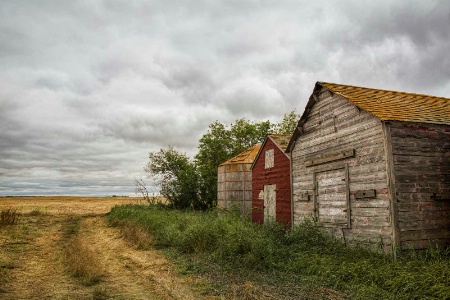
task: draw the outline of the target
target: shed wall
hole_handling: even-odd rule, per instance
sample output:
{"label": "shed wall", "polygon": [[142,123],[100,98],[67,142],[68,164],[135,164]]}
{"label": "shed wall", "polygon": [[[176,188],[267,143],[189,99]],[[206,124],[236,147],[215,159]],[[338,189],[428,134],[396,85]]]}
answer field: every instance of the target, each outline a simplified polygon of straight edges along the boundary
{"label": "shed wall", "polygon": [[[382,245],[384,251],[390,251],[392,247],[392,230],[390,206],[390,197],[388,191],[387,169],[384,148],[384,135],[380,120],[367,112],[359,109],[354,105],[338,95],[332,95],[327,89],[322,89],[303,126],[303,132],[295,142],[292,152],[293,197],[294,205],[294,224],[298,224],[305,219],[319,221],[319,216],[326,221],[318,224],[328,228],[335,235],[342,238],[346,242],[355,242]],[[347,200],[350,210],[342,206],[343,192]],[[344,171],[343,175],[339,172],[332,172],[333,169]],[[329,189],[323,186],[329,184]],[[376,195],[370,196],[372,192]],[[318,209],[322,210],[319,214]],[[342,220],[346,221],[344,225]]]}
{"label": "shed wall", "polygon": [[241,215],[251,216],[252,198],[252,179],[251,164],[247,163],[241,163],[239,164],[226,164],[218,167],[218,206],[224,208],[230,209],[234,207],[238,207],[240,211]]}
{"label": "shed wall", "polygon": [[399,245],[401,250],[429,248],[433,244],[444,246],[450,246],[450,126],[419,123],[392,122],[388,124],[391,137],[395,186],[395,196],[397,200],[397,212]]}
{"label": "shed wall", "polygon": [[[291,193],[290,170],[290,159],[275,145],[271,139],[267,139],[260,153],[261,153],[254,164],[252,172],[252,218],[253,222],[260,223],[264,223],[264,200],[260,196],[262,191],[264,191],[264,185],[276,184],[276,221],[287,225],[291,224]],[[274,167],[265,169],[265,150],[274,149]]]}

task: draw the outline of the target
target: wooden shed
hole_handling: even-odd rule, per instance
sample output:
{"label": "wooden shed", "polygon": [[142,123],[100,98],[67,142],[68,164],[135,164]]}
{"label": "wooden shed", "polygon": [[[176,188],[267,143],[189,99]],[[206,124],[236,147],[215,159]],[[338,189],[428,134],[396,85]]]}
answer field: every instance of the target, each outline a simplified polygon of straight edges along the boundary
{"label": "wooden shed", "polygon": [[287,146],[289,142],[291,135],[271,134],[267,136],[260,149],[251,168],[252,170],[252,221],[256,223],[263,223],[271,219],[287,225],[291,225],[291,197],[290,164],[290,158],[285,152]]}
{"label": "wooden shed", "polygon": [[287,151],[291,153],[293,192],[293,216],[295,224],[311,218],[319,225],[328,228],[336,236],[340,237],[346,242],[357,242],[380,246],[386,251],[422,249],[435,245],[448,246],[450,242],[450,100],[446,98],[321,82],[317,82],[305,110],[289,143]]}
{"label": "wooden shed", "polygon": [[218,189],[217,202],[219,207],[230,209],[234,207],[239,207],[241,215],[251,217],[252,197],[252,176],[251,167],[259,150],[261,145],[255,145],[232,158],[219,165],[218,170]]}

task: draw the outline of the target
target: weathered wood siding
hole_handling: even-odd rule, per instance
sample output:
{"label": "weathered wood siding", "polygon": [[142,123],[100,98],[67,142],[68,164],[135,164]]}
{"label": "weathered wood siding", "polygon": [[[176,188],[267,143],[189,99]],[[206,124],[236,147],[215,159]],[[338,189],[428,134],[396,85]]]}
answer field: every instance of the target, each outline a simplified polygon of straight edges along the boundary
{"label": "weathered wood siding", "polygon": [[322,89],[303,126],[303,132],[295,142],[292,151],[292,163],[294,214],[294,224],[311,219],[330,230],[336,236],[343,238],[345,242],[355,242],[381,245],[386,252],[392,250],[392,227],[386,163],[384,136],[381,121],[372,115],[356,107],[345,99],[326,90]]}
{"label": "weathered wood siding", "polygon": [[218,206],[223,208],[230,209],[234,207],[238,207],[240,211],[241,215],[251,217],[252,197],[252,180],[251,163],[242,163],[238,164],[229,164],[218,166]]}
{"label": "weathered wood siding", "polygon": [[[261,155],[257,159],[254,164],[252,172],[252,203],[253,207],[252,212],[252,218],[253,222],[262,223],[264,222],[264,202],[263,197],[265,185],[276,185],[275,193],[276,197],[276,221],[287,225],[291,224],[291,193],[290,170],[290,159],[275,145],[271,139],[267,139],[261,151]],[[273,167],[265,169],[265,150],[274,149],[274,162]]]}
{"label": "weathered wood siding", "polygon": [[450,126],[419,123],[389,122],[388,127],[391,137],[392,148],[396,204],[398,228],[398,237],[400,249],[404,250],[429,248],[433,244],[446,246],[450,245]]}

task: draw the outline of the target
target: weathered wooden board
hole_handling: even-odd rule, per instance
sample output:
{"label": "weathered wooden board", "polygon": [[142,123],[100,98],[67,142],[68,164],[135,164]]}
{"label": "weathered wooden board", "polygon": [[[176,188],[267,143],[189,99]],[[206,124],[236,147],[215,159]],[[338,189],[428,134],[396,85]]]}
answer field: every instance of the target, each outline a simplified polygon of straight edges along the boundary
{"label": "weathered wooden board", "polygon": [[390,227],[391,225],[391,221],[389,216],[379,217],[374,217],[356,216],[352,215],[352,228],[355,227],[355,228],[360,227],[368,226],[377,227]]}
{"label": "weathered wooden board", "polygon": [[317,165],[329,162],[334,161],[340,160],[348,158],[353,157],[355,156],[355,152],[354,149],[350,149],[352,150],[343,151],[336,153],[331,154],[323,157],[319,157],[306,161],[305,164],[308,167]]}
{"label": "weathered wooden board", "polygon": [[382,208],[389,209],[390,207],[389,198],[380,199],[379,196],[377,199],[373,199],[370,201],[351,201],[351,207],[352,209],[357,208]]}
{"label": "weathered wooden board", "polygon": [[423,239],[415,241],[401,241],[400,244],[400,248],[403,250],[411,250],[426,249],[433,248],[437,246],[445,247],[449,246],[448,239],[449,238],[443,238],[441,239]]}
{"label": "weathered wooden board", "polygon": [[440,230],[445,228],[447,231],[450,225],[450,221],[448,220],[439,219],[437,220],[417,220],[403,221],[403,220],[399,222],[399,227],[400,231],[421,230],[434,229],[432,230],[436,229]]}
{"label": "weathered wooden board", "polygon": [[450,203],[448,202],[422,201],[418,202],[406,201],[404,202],[399,202],[397,206],[399,211],[412,211],[416,212],[423,211],[440,211],[444,210],[446,211],[450,211]]}
{"label": "weathered wooden board", "polygon": [[[316,207],[318,225],[335,228],[330,230],[336,235],[340,230],[340,236],[347,240],[381,240],[386,240],[385,246],[391,249],[393,228],[391,222],[391,195],[388,189],[388,182],[384,135],[381,121],[365,111],[357,109],[354,105],[337,95],[322,97],[320,101],[313,106],[304,125],[305,133],[300,136],[291,152],[292,162],[292,185],[294,197],[294,223],[307,219],[311,219],[315,214],[314,207]],[[375,194],[367,198],[356,199],[357,191],[373,190]],[[339,154],[349,150],[354,150],[354,154],[337,160]],[[348,176],[342,175],[345,169],[348,165]],[[315,181],[318,182],[315,196]],[[344,228],[350,223],[352,228]]]}
{"label": "weathered wooden board", "polygon": [[375,189],[371,189],[369,190],[357,190],[355,193],[355,199],[359,199],[374,198],[376,197],[376,191]]}
{"label": "weathered wooden board", "polygon": [[352,216],[369,217],[388,217],[390,216],[390,212],[389,207],[367,207],[363,208],[355,207],[351,209],[352,212]]}

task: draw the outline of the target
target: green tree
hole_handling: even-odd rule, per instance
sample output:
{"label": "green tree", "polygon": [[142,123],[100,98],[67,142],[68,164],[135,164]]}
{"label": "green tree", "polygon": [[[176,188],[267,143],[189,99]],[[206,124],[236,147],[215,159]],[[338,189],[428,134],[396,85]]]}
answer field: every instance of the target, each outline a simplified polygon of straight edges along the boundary
{"label": "green tree", "polygon": [[275,127],[275,132],[279,134],[293,134],[294,131],[298,123],[298,122],[301,117],[301,115],[297,114],[295,110],[293,110],[289,113],[284,115],[283,120],[276,124]]}
{"label": "green tree", "polygon": [[268,133],[272,131],[273,125],[270,121],[256,122],[251,122],[243,118],[235,121],[231,126],[230,130],[231,148],[230,158],[236,155],[258,143],[261,143],[265,138]]}
{"label": "green tree", "polygon": [[199,140],[198,152],[195,156],[193,162],[185,155],[180,153],[170,146],[166,149],[162,149],[158,152],[150,152],[149,161],[144,169],[149,175],[155,179],[160,188],[160,192],[175,208],[184,208],[205,209],[216,205],[217,195],[217,169],[218,165],[252,146],[263,141],[268,133],[292,134],[300,117],[294,110],[284,116],[283,120],[274,125],[270,121],[256,122],[249,121],[244,118],[236,120],[234,124],[227,126],[217,121],[210,124],[207,132]]}
{"label": "green tree", "polygon": [[272,130],[273,126],[270,121],[258,122],[252,122],[243,118],[236,121],[228,127],[217,121],[211,124],[207,132],[199,141],[199,150],[195,158],[195,163],[197,167],[199,178],[199,190],[202,201],[210,206],[215,206],[217,198],[217,168],[219,164],[242,152],[246,149],[258,143],[262,142],[268,133]]}
{"label": "green tree", "polygon": [[217,166],[224,161],[228,159],[233,152],[232,147],[231,135],[230,130],[225,127],[226,126],[216,120],[214,123],[210,124],[207,133],[203,135],[199,141],[199,150],[195,157],[195,164],[196,164],[199,176],[199,190],[201,199],[212,207],[216,205],[217,191]]}
{"label": "green tree", "polygon": [[160,149],[158,152],[149,152],[149,161],[144,168],[148,175],[154,179],[159,186],[161,195],[165,197],[175,208],[184,208],[205,209],[204,205],[199,197],[198,190],[198,177],[194,163],[190,161],[186,155],[176,151],[171,145],[166,149]]}

